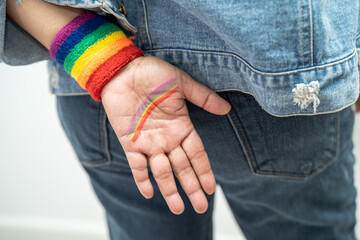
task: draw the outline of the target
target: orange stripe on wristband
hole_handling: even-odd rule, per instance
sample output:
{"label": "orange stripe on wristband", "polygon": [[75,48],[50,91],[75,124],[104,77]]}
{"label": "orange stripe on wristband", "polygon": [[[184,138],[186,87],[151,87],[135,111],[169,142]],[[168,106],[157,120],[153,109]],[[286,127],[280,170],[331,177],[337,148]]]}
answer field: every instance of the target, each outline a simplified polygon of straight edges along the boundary
{"label": "orange stripe on wristband", "polygon": [[82,54],[74,63],[71,71],[71,75],[75,78],[78,78],[84,68],[88,63],[90,59],[94,57],[96,53],[109,46],[113,43],[120,39],[127,39],[125,35],[122,31],[117,31],[112,33],[105,38],[100,40],[91,46],[86,49]]}
{"label": "orange stripe on wristband", "polygon": [[93,72],[97,70],[99,67],[101,65],[109,58],[118,53],[118,51],[124,48],[132,45],[135,46],[130,39],[126,38],[121,38],[114,42],[110,45],[102,49],[93,55],[91,58],[83,68],[79,76],[75,77],[82,88],[86,88],[86,84],[89,79],[89,78]]}

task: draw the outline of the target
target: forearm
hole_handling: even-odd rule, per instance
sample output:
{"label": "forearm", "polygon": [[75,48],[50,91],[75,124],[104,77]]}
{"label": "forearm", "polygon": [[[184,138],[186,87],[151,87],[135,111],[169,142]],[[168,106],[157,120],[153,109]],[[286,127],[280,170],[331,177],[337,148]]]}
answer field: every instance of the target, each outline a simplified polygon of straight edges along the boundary
{"label": "forearm", "polygon": [[49,50],[50,45],[55,36],[62,28],[83,11],[82,9],[78,9],[74,8],[59,6],[45,2],[41,0],[22,0],[22,4],[20,5],[16,3],[16,0],[7,0],[7,13],[17,24],[31,35],[36,39]]}
{"label": "forearm", "polygon": [[128,63],[134,59],[143,55],[142,50],[136,47],[116,23],[114,23],[106,17],[97,15],[95,12],[61,6],[50,4],[41,0],[22,0],[22,5],[15,4],[15,0],[7,0],[7,12],[14,21],[21,27],[46,47],[49,49],[50,56],[61,66],[77,81],[82,88],[86,89],[95,100],[101,101],[101,91],[105,84],[122,68]]}

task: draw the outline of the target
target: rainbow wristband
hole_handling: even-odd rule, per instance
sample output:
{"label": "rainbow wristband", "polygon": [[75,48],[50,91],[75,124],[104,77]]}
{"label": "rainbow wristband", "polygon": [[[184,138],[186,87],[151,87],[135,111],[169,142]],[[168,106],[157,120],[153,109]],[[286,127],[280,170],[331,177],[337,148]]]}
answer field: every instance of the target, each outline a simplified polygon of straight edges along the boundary
{"label": "rainbow wristband", "polygon": [[122,68],[128,63],[137,57],[143,56],[142,50],[136,47],[133,43],[130,38],[127,38],[123,31],[117,26],[104,17],[90,11],[85,11],[74,19],[59,31],[52,42],[49,50],[51,57],[65,69],[79,84],[82,88],[86,89],[95,100],[101,101],[100,93],[105,84]]}

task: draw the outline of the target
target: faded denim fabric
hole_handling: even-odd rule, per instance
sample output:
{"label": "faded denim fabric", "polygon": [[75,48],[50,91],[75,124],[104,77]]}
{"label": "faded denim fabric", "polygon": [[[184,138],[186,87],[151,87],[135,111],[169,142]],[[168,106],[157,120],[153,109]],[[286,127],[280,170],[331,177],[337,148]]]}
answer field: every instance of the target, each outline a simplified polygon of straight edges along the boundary
{"label": "faded denim fabric", "polygon": [[[188,107],[191,119],[205,146],[217,183],[221,186],[235,218],[248,240],[271,239],[312,240],[320,239],[335,240],[354,240],[356,190],[354,186],[353,166],[354,162],[352,135],[354,120],[354,115],[350,107],[338,112],[313,116],[300,116],[281,118],[266,113],[251,95],[238,92],[224,92],[219,94],[231,103],[232,109],[228,115],[216,116],[188,103]],[[156,240],[212,240],[212,218],[214,195],[208,196],[209,210],[203,214],[196,214],[178,182],[178,189],[185,202],[185,212],[179,216],[171,214],[149,170],[149,174],[155,190],[154,198],[148,200],[142,197],[135,184],[126,157],[110,124],[101,103],[93,101],[89,96],[63,97],[57,96],[57,106],[61,122],[83,166],[88,173],[95,191],[106,211],[111,239],[118,240],[137,240],[141,239]]]}
{"label": "faded denim fabric", "polygon": [[[181,68],[196,80],[214,89],[232,105],[232,111],[226,116],[215,116],[188,103],[191,119],[205,146],[217,182],[221,187],[239,225],[248,240],[267,239],[284,239],[305,240],[309,239],[354,240],[356,190],[354,186],[353,169],[354,161],[352,136],[354,120],[354,114],[348,106],[356,100],[359,87],[356,46],[360,46],[359,4],[358,0],[319,1],[303,0],[272,0],[268,1],[252,0],[233,1],[205,0],[124,0],[128,15],[127,19],[119,10],[121,1],[113,0],[48,0],[52,3],[90,9],[114,16],[121,27],[131,35],[137,29],[135,44],[142,48],[146,55],[157,56]],[[89,175],[94,189],[106,212],[111,238],[115,240],[162,239],[212,240],[212,214],[215,196],[208,196],[209,210],[203,215],[196,214],[178,182],[178,189],[185,202],[185,212],[179,216],[172,215],[149,172],[156,193],[151,200],[144,199],[137,189],[124,153],[104,111],[102,104],[93,100],[88,96],[70,96],[88,94],[54,62],[49,61],[51,91],[57,95],[57,108],[62,125],[80,161]],[[46,50],[26,33],[10,21],[5,21],[5,0],[0,5],[0,59],[6,63],[16,65],[29,63],[49,58]],[[316,109],[317,113],[329,113],[312,116],[292,116],[288,115],[314,115],[313,102],[303,109],[294,104],[293,89],[302,84],[304,92],[320,102]],[[309,88],[311,82],[318,82],[319,89]]]}
{"label": "faded denim fabric", "polygon": [[[298,84],[304,84],[305,89],[311,90],[308,84],[314,81],[319,83],[319,92],[312,95],[320,102],[316,109],[317,114],[338,111],[352,104],[357,99],[359,86],[358,61],[356,50],[356,42],[360,47],[359,32],[359,0],[318,1],[304,0],[274,0],[266,1],[256,0],[234,1],[212,0],[155,0],[151,1],[141,0],[125,0],[128,18],[119,11],[121,1],[73,0],[47,0],[56,4],[89,9],[114,16],[122,28],[132,35],[137,27],[135,43],[144,50],[145,54],[159,57],[173,64],[187,72],[196,80],[217,91],[236,90],[252,94],[266,111],[276,116],[301,115],[314,115],[313,101],[302,109],[294,103],[294,90]],[[6,35],[4,24],[1,20],[0,33],[0,60],[10,64],[24,64],[48,58],[47,51],[10,21],[6,21]],[[84,90],[80,89],[75,82],[69,79],[57,77],[60,73],[50,62],[51,80],[51,92],[60,95],[84,94]],[[5,3],[0,4],[1,16],[4,20]]]}

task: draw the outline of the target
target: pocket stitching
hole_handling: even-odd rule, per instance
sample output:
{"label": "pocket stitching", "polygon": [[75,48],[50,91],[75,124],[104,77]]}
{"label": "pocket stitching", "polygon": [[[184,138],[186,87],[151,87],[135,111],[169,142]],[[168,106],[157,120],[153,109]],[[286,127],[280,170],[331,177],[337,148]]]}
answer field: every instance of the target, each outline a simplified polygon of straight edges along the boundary
{"label": "pocket stitching", "polygon": [[106,126],[107,122],[107,117],[104,109],[101,103],[100,106],[98,111],[99,121],[99,135],[101,136],[99,139],[99,147],[100,145],[103,150],[104,156],[105,157],[97,160],[88,161],[80,160],[81,163],[86,166],[97,167],[102,166],[111,162],[109,147],[108,140],[108,134]]}
{"label": "pocket stitching", "polygon": [[100,113],[101,129],[101,133],[103,146],[103,153],[104,151],[106,161],[109,162],[111,161],[109,147],[108,140],[107,123],[107,116],[105,111],[101,103],[100,108]]}
{"label": "pocket stitching", "polygon": [[234,110],[231,110],[227,115],[229,120],[235,131],[238,139],[244,151],[245,155],[247,159],[251,169],[254,174],[255,172],[255,167],[253,164],[257,162],[255,162],[251,160],[251,156],[249,148],[247,145],[247,141],[245,141],[245,139],[235,118],[232,112]]}
{"label": "pocket stitching", "polygon": [[317,168],[312,170],[310,173],[304,174],[288,172],[279,172],[281,171],[273,172],[269,172],[262,170],[260,170],[256,167],[257,165],[253,158],[251,154],[250,148],[248,146],[248,142],[245,138],[242,132],[236,119],[231,110],[228,115],[229,120],[233,127],[243,148],[249,164],[253,174],[260,176],[268,176],[285,177],[301,179],[305,179],[315,175],[325,169],[334,162],[336,158],[338,153],[339,136],[338,111],[335,115],[335,124],[336,128],[335,133],[335,150],[332,158]]}

